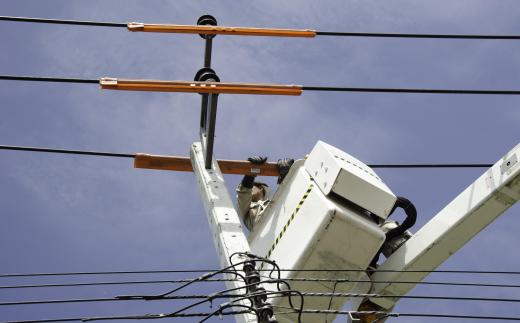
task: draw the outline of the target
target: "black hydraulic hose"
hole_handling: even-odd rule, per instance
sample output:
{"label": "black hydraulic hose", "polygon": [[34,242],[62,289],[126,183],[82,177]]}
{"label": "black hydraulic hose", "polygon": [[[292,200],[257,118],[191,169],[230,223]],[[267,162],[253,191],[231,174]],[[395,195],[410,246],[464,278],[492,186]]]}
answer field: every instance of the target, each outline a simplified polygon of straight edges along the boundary
{"label": "black hydraulic hose", "polygon": [[369,267],[376,268],[379,258],[384,246],[384,244],[396,237],[403,234],[407,230],[409,229],[415,224],[417,216],[417,211],[415,207],[411,201],[404,197],[398,196],[393,208],[390,212],[389,216],[394,212],[397,207],[401,208],[405,211],[406,217],[402,224],[397,227],[390,230],[385,234],[385,241],[372,260]]}
{"label": "black hydraulic hose", "polygon": [[394,238],[402,234],[407,230],[411,228],[416,222],[417,216],[417,211],[414,205],[406,198],[399,196],[390,214],[392,214],[398,207],[403,209],[406,215],[406,219],[404,220],[402,224],[395,228],[390,230],[386,234],[386,241],[389,241]]}

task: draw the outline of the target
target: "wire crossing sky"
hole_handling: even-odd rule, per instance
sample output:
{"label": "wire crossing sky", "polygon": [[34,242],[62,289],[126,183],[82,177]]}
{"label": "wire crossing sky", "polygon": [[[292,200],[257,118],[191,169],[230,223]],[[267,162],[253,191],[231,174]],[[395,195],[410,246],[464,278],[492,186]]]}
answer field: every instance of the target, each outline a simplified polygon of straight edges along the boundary
{"label": "wire crossing sky", "polygon": [[[316,30],[316,39],[303,38],[215,36],[213,43],[212,65],[223,82],[303,84],[307,91],[300,97],[224,95],[219,100],[214,157],[244,160],[253,155],[267,155],[271,162],[284,157],[303,158],[320,139],[368,163],[374,161],[406,166],[417,165],[431,168],[432,163],[483,164],[462,170],[445,168],[422,170],[383,168],[375,170],[395,194],[409,197],[418,208],[418,223],[411,229],[414,233],[475,179],[520,141],[520,98],[515,95],[441,95],[430,90],[519,91],[520,9],[517,1],[464,0],[453,2],[394,0],[384,1],[266,1],[238,4],[234,1],[185,1],[93,0],[81,3],[62,0],[27,1],[4,0],[0,6],[3,50],[0,54],[0,76],[50,76],[45,82],[18,82],[3,80],[0,90],[3,113],[0,123],[0,144],[26,148],[61,147],[83,153],[140,152],[187,156],[192,143],[199,138],[200,100],[197,94],[102,91],[97,87],[46,81],[72,75],[79,83],[99,83],[99,76],[162,80],[191,79],[203,65],[204,41],[198,36],[121,31],[130,21],[195,25],[199,16],[211,13],[222,26]],[[0,239],[1,274],[127,272],[116,275],[122,281],[170,280],[172,273],[134,273],[168,268],[183,271],[219,267],[193,174],[121,167],[121,158],[71,158],[55,154],[1,150],[0,155],[2,221]],[[464,298],[516,299],[516,288],[465,286],[461,284],[518,285],[515,275],[496,272],[518,272],[520,262],[513,249],[518,243],[518,206],[513,207],[437,270],[492,273],[485,275],[432,272],[428,282],[455,282],[454,286],[420,284],[409,296],[437,295]],[[2,321],[57,321],[64,318],[104,317],[168,313],[193,303],[185,300],[166,302],[104,302],[81,305],[24,305],[2,308]],[[519,318],[520,309],[505,302],[464,302],[464,307],[445,300],[423,300],[403,299],[387,322],[415,322],[418,318],[406,314],[423,315],[420,322],[451,322]],[[156,295],[169,289],[161,284],[107,285],[2,289],[2,301],[110,298],[119,295]],[[98,274],[79,276],[2,277],[2,286],[90,284],[110,282]],[[205,295],[225,289],[220,282],[190,285],[185,295]],[[406,94],[368,91],[372,89],[428,90],[432,93]],[[51,19],[54,24],[14,22],[22,17]],[[228,189],[232,195],[240,176],[226,176]],[[190,281],[197,273],[179,271],[173,279]],[[192,317],[176,317],[174,322],[194,322]],[[367,91],[343,93],[349,86]],[[275,190],[275,179],[265,177],[265,181]],[[203,313],[207,308],[193,308],[193,313]],[[336,321],[344,321],[347,308]],[[218,315],[208,321],[219,322]]]}
{"label": "wire crossing sky", "polygon": [[[425,34],[403,33],[379,33],[357,32],[322,31],[316,31],[316,35],[323,36],[363,37],[373,37],[396,38],[422,38],[457,39],[489,39],[516,40],[520,39],[520,36],[516,35],[478,35],[446,34]],[[127,28],[128,23],[103,22],[71,20],[51,19],[42,18],[20,17],[4,16],[0,16],[0,21],[23,22],[53,24],[88,26],[107,27],[118,27]]]}

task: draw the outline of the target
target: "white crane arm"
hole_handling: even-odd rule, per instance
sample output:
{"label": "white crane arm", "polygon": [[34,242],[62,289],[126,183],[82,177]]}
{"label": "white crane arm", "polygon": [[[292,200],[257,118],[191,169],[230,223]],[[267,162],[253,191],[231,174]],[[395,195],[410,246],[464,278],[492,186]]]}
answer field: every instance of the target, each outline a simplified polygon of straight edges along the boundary
{"label": "white crane arm", "polygon": [[[434,270],[500,215],[520,199],[520,143],[497,162],[436,215],[382,264],[376,273],[371,277],[372,281],[422,281],[429,273],[427,272],[399,272],[397,271]],[[385,309],[391,309],[399,299],[398,295],[406,295],[416,284],[375,283],[372,288],[371,293],[393,296],[396,298],[374,298],[369,300]],[[383,272],[386,270],[396,270],[393,272]]]}

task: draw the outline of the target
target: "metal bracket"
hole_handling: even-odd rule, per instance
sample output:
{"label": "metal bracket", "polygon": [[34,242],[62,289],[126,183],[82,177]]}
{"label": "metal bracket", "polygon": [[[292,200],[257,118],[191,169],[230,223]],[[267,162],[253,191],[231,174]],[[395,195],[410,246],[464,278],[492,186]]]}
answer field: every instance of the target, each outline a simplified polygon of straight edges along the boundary
{"label": "metal bracket", "polygon": [[511,156],[502,163],[500,167],[502,176],[504,174],[513,168],[518,162],[518,158],[516,154],[514,154]]}
{"label": "metal bracket", "polygon": [[349,318],[348,323],[351,323],[360,322],[362,321],[358,318],[353,316],[352,313],[353,312],[348,312],[348,320]]}

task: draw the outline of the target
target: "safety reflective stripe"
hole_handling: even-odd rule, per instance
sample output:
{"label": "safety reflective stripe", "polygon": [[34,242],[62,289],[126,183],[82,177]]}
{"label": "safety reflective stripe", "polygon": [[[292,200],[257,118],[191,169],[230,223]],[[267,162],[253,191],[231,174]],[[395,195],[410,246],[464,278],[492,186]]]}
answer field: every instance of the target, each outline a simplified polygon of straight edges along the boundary
{"label": "safety reflective stripe", "polygon": [[287,229],[294,219],[296,215],[297,214],[304,203],[304,202],[309,195],[314,185],[312,183],[302,197],[298,204],[291,214],[291,215],[281,231],[278,235],[275,241],[268,252],[265,258],[269,258],[279,242],[287,230]]}

